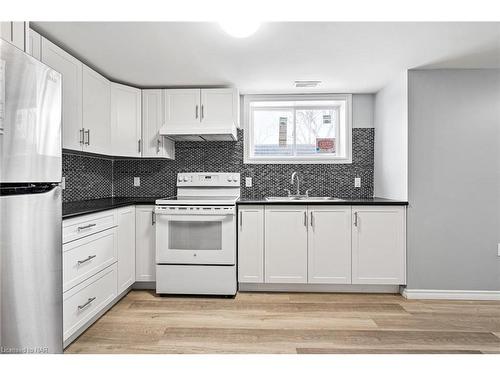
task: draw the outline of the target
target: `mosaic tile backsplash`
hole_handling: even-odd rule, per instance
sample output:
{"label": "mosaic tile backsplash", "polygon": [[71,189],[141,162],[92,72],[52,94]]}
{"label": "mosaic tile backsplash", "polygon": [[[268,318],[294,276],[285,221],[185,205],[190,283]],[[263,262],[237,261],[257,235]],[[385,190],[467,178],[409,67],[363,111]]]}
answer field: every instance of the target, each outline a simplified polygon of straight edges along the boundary
{"label": "mosaic tile backsplash", "polygon": [[80,200],[104,198],[111,197],[113,193],[113,160],[109,158],[81,155],[69,151],[63,150],[62,165],[62,174],[65,179],[65,190],[63,190],[63,202]]}
{"label": "mosaic tile backsplash", "polygon": [[[333,196],[343,198],[360,198],[373,197],[374,142],[374,128],[355,128],[353,132],[353,164],[243,164],[243,130],[238,130],[238,142],[176,142],[176,160],[148,159],[100,159],[63,153],[63,175],[67,177],[66,188],[63,199],[67,201],[108,197],[159,197],[175,195],[176,189],[176,175],[180,172],[241,172],[242,196],[249,198],[260,198],[271,195],[285,195],[285,188],[291,189],[290,178],[292,172],[297,171],[301,177],[301,192],[310,189],[309,194],[317,196]],[[244,187],[245,177],[253,177],[253,187],[249,188]],[[361,177],[362,188],[354,188],[354,177]],[[140,177],[140,187],[133,187],[133,177]]]}

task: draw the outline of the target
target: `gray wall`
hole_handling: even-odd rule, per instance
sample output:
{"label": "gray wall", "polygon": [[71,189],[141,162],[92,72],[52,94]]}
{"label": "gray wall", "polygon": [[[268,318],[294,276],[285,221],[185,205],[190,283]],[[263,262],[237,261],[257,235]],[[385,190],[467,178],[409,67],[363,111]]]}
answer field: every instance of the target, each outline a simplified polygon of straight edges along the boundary
{"label": "gray wall", "polygon": [[497,255],[497,245],[500,241],[500,70],[429,70],[425,71],[410,71],[408,76],[409,146],[409,198],[410,206],[408,212],[408,289],[486,290],[500,290],[500,259]]}

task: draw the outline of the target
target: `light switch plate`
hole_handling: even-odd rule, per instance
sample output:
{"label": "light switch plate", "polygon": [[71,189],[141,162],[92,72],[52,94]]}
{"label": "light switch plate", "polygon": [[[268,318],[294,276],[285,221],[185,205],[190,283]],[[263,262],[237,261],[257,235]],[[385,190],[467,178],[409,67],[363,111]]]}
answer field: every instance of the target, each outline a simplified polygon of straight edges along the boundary
{"label": "light switch plate", "polygon": [[500,257],[500,243],[498,243],[497,255]]}
{"label": "light switch plate", "polygon": [[246,177],[245,180],[245,186],[248,187],[252,187],[252,177]]}
{"label": "light switch plate", "polygon": [[360,177],[356,177],[354,181],[354,184],[356,188],[362,187],[361,186],[361,179]]}
{"label": "light switch plate", "polygon": [[135,187],[139,187],[140,185],[140,177],[134,177],[134,185]]}
{"label": "light switch plate", "polygon": [[65,185],[65,178],[63,175],[61,182],[61,186],[62,190],[65,190],[66,186]]}

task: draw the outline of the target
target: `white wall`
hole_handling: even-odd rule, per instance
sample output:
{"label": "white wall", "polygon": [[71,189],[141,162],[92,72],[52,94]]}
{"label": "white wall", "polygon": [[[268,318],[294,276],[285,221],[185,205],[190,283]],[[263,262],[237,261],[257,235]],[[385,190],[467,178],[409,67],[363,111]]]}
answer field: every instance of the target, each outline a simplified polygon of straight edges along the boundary
{"label": "white wall", "polygon": [[407,72],[405,71],[385,87],[376,93],[374,102],[375,134],[374,185],[374,196],[393,199],[408,200],[408,186],[407,182],[408,170],[407,154],[408,150],[408,127],[407,114],[408,110],[407,97]]}
{"label": "white wall", "polygon": [[407,241],[408,261],[408,289],[464,290],[500,290],[500,258],[497,254],[497,247],[500,242],[500,70],[430,70],[410,71],[408,76],[409,130],[409,197]]}
{"label": "white wall", "polygon": [[374,106],[375,94],[353,94],[352,99],[352,122],[353,128],[374,128]]}

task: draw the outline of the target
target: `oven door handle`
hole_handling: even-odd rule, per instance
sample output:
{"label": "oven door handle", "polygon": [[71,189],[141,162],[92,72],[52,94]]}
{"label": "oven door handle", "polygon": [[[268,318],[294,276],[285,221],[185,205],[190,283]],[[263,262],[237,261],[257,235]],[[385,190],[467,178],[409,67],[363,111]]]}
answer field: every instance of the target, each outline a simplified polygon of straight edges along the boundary
{"label": "oven door handle", "polygon": [[223,221],[234,217],[234,213],[232,214],[226,214],[222,215],[218,214],[211,215],[205,214],[201,215],[193,214],[165,214],[157,213],[157,219],[163,219],[169,221],[177,221],[198,222],[202,221],[204,222],[219,221]]}

